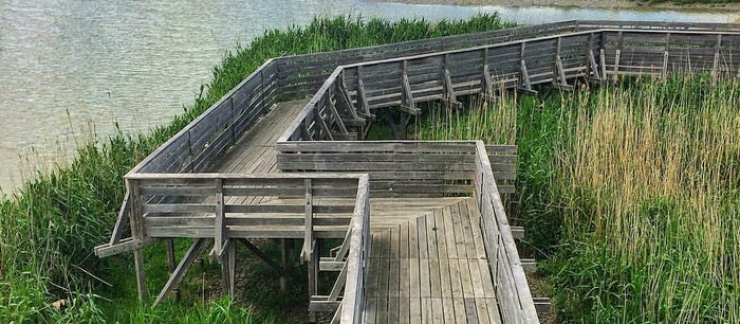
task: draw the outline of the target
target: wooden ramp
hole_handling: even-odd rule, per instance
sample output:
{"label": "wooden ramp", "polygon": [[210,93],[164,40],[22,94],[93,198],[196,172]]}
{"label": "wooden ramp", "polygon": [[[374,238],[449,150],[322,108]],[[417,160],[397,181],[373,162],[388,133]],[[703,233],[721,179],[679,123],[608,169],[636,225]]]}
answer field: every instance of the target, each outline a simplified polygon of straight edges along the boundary
{"label": "wooden ramp", "polygon": [[371,250],[366,292],[365,323],[497,323],[501,322],[480,228],[480,217],[472,198],[431,198],[427,199],[371,199]]}

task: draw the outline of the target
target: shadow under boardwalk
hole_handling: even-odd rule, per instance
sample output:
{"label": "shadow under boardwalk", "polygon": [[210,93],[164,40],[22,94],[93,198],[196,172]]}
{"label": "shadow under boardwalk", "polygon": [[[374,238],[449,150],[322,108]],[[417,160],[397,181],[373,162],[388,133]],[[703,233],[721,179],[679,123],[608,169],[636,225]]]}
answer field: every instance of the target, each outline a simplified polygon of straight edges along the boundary
{"label": "shadow under boardwalk", "polygon": [[275,144],[283,132],[298,115],[303,107],[308,103],[309,99],[305,99],[287,102],[280,102],[239,139],[220,160],[220,163],[214,166],[210,171],[220,173],[257,174],[277,173]]}
{"label": "shadow under boardwalk", "polygon": [[371,250],[366,292],[365,323],[501,323],[492,280],[488,267],[480,226],[480,216],[472,198],[431,198],[427,199],[371,199]]}

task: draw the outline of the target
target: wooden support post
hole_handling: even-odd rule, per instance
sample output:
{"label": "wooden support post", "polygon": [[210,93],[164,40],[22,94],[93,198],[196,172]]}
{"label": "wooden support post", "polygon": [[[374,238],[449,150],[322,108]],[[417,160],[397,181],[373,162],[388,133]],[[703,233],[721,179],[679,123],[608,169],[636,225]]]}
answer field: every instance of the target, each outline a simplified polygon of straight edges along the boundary
{"label": "wooden support post", "polygon": [[319,125],[323,134],[323,136],[319,136],[319,139],[324,140],[328,139],[333,142],[334,138],[331,131],[327,125],[325,121],[321,116],[319,112],[318,106],[319,105],[315,106],[314,115],[314,122]]}
{"label": "wooden support post", "polygon": [[532,89],[529,76],[528,71],[526,66],[525,57],[526,42],[522,42],[520,49],[520,81],[521,83],[519,89],[521,91],[529,93],[535,93]]}
{"label": "wooden support post", "polygon": [[443,55],[443,66],[442,77],[444,92],[444,103],[447,107],[447,109],[459,108],[462,104],[456,100],[456,96],[454,92],[454,88],[452,83],[448,65],[448,54]]}
{"label": "wooden support post", "polygon": [[557,88],[567,90],[572,90],[573,88],[567,82],[565,72],[563,67],[560,52],[561,54],[561,44],[562,38],[558,36],[556,46],[556,64],[555,68],[557,72],[557,77],[554,78],[559,78],[559,82],[555,84],[557,84]]}
{"label": "wooden support post", "polygon": [[[176,269],[177,264],[176,260],[174,242],[174,238],[166,238],[165,241],[167,258],[168,270],[169,275],[172,275]],[[177,287],[173,291],[175,295],[175,301],[180,301],[181,296],[180,291]]]}
{"label": "wooden support post", "polygon": [[153,305],[154,306],[158,305],[165,297],[170,290],[179,286],[187,272],[190,268],[197,257],[202,254],[206,247],[207,239],[195,239],[185,254],[175,270],[170,276],[168,281],[156,299]]}
{"label": "wooden support post", "polygon": [[235,297],[234,293],[235,289],[235,265],[236,249],[236,245],[233,239],[228,239],[225,244],[224,249],[225,247],[226,252],[221,255],[222,285],[223,290],[227,292],[233,299]]}
{"label": "wooden support post", "polygon": [[[308,279],[309,301],[313,299],[313,296],[317,295],[318,289],[318,276],[319,262],[317,246],[316,240],[313,240],[307,244],[311,244],[311,251],[315,251],[317,253],[311,253],[309,256],[308,271]],[[309,319],[310,323],[316,323],[316,311],[309,306]]]}
{"label": "wooden support post", "polygon": [[[351,99],[344,77],[344,72],[341,72],[340,82],[338,86],[339,88],[340,97],[344,103],[345,108],[352,119],[357,120],[361,119],[357,113],[357,109],[354,105]],[[359,89],[358,91],[358,98],[359,96]]]}
{"label": "wooden support post", "polygon": [[[130,225],[132,236],[134,240],[144,241],[145,239],[143,220],[143,204],[138,181],[127,179],[128,190],[131,194],[131,204]],[[148,294],[146,282],[145,270],[143,252],[141,248],[138,248],[133,251],[139,300],[143,304],[148,304]]]}
{"label": "wooden support post", "polygon": [[166,251],[167,257],[168,271],[171,275],[174,271],[176,266],[175,253],[173,238],[167,238],[166,240],[165,238]]}
{"label": "wooden support post", "polygon": [[343,261],[349,249],[351,239],[352,229],[352,224],[350,223],[349,227],[348,225],[348,230],[342,243],[334,258],[334,261]]}
{"label": "wooden support post", "polygon": [[615,62],[613,70],[613,81],[617,81],[618,77],[619,67],[621,55],[621,51],[623,46],[623,32],[620,30],[618,33],[618,42],[615,55]]}
{"label": "wooden support post", "polygon": [[328,301],[337,301],[340,293],[342,289],[343,289],[346,282],[347,268],[347,262],[345,262],[340,272],[330,293],[328,299]]}
{"label": "wooden support post", "polygon": [[364,86],[364,82],[362,79],[362,66],[357,66],[357,72],[358,88],[357,92],[358,96],[358,101],[362,109],[360,113],[366,118],[371,118],[372,116],[370,112],[368,101],[366,93]]}
{"label": "wooden support post", "polygon": [[717,37],[717,41],[715,46],[715,50],[713,62],[712,75],[712,84],[715,85],[718,79],[720,72],[719,74],[720,66],[720,57],[722,38],[722,34],[718,34]]}
{"label": "wooden support post", "polygon": [[492,100],[494,93],[493,88],[494,84],[491,78],[488,62],[488,48],[485,48],[483,54],[484,60],[483,69],[483,76],[481,81],[482,87],[481,91],[484,96],[484,108],[487,104],[488,100]]}
{"label": "wooden support post", "polygon": [[224,205],[223,184],[222,179],[215,179],[214,181],[216,192],[215,213],[214,246],[210,256],[212,261],[217,261],[224,248],[224,243],[226,239],[226,229],[225,222]]}
{"label": "wooden support post", "polygon": [[119,243],[124,230],[128,225],[128,220],[130,216],[131,210],[131,205],[130,194],[127,188],[122,205],[119,211],[115,225],[112,233],[110,242],[109,243],[111,246]]}
{"label": "wooden support post", "polygon": [[666,39],[664,47],[663,59],[661,71],[661,79],[665,80],[667,78],[668,70],[669,51],[670,45],[670,33],[666,33]]}
{"label": "wooden support post", "polygon": [[[230,266],[229,262],[228,253],[222,253],[218,255],[218,259],[220,264],[221,270],[221,281],[222,291],[228,293],[231,285],[230,280],[230,276],[229,272]],[[224,251],[228,249],[229,245],[234,245],[228,240],[223,244]]]}
{"label": "wooden support post", "polygon": [[281,262],[283,271],[279,280],[280,290],[285,292],[287,288],[287,270],[289,262],[288,249],[287,239],[280,239],[281,253]]}
{"label": "wooden support post", "polygon": [[598,65],[597,65],[594,53],[595,48],[594,45],[595,34],[591,33],[589,36],[588,57],[589,61],[589,67],[587,75],[595,80],[599,83],[602,83],[603,81],[599,72]]}
{"label": "wooden support post", "polygon": [[495,100],[494,89],[494,83],[492,79],[490,74],[488,65],[486,64],[483,68],[483,73],[482,88],[484,96],[483,105],[484,109],[491,103]]}
{"label": "wooden support post", "polygon": [[419,115],[420,111],[415,105],[413,98],[411,89],[408,77],[408,63],[405,59],[402,64],[403,64],[403,70],[401,82],[402,86],[402,99],[401,110],[413,115]]}
{"label": "wooden support post", "polygon": [[313,249],[313,199],[312,184],[311,179],[304,179],[305,193],[305,228],[304,243],[301,255],[302,260],[309,262],[314,252]]}
{"label": "wooden support post", "polygon": [[333,116],[334,116],[335,122],[338,128],[342,134],[347,135],[348,131],[342,119],[342,118],[338,112],[334,103],[332,100],[329,90],[328,92],[328,89],[325,95],[325,99],[328,107]]}
{"label": "wooden support post", "polygon": [[[277,262],[271,259],[268,255],[263,252],[256,246],[246,239],[244,238],[238,238],[237,240],[240,242],[249,250],[266,263],[276,271],[282,273],[284,268]],[[281,250],[284,254],[288,252],[286,250],[286,242],[285,244],[286,239],[280,239]]]}
{"label": "wooden support post", "polygon": [[607,70],[606,65],[605,52],[603,48],[601,48],[600,51],[599,55],[601,71],[602,72],[601,77],[602,75],[602,80],[607,80]]}
{"label": "wooden support post", "polygon": [[342,311],[343,304],[340,303],[340,304],[333,316],[331,322],[330,320],[330,324],[339,324],[341,319],[340,319]]}
{"label": "wooden support post", "polygon": [[586,74],[591,77],[598,82],[601,83],[603,82],[602,77],[599,70],[598,65],[595,58],[594,51],[595,50],[594,45],[593,38],[593,34],[591,34],[589,45],[588,53],[589,65],[589,73]]}

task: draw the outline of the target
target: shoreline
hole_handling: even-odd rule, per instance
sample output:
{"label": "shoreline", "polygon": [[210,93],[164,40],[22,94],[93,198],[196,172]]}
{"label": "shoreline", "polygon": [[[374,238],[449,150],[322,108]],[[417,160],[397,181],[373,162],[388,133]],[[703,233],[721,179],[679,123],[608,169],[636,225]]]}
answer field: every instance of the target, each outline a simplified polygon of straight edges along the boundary
{"label": "shoreline", "polygon": [[698,11],[714,12],[740,11],[740,3],[711,4],[705,3],[698,3],[679,5],[671,3],[662,3],[652,4],[641,2],[625,0],[590,1],[584,0],[374,0],[378,2],[391,2],[409,4],[440,4],[464,6],[499,6],[516,8],[519,7],[549,7],[572,8],[595,9],[620,9],[649,10]]}

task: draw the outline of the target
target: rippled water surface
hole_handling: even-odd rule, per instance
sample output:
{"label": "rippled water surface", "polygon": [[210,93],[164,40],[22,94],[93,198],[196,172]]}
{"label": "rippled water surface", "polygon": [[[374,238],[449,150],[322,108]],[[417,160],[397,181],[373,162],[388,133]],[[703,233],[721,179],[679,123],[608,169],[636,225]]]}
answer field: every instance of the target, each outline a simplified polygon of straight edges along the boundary
{"label": "rippled water surface", "polygon": [[499,11],[505,19],[529,24],[574,19],[608,19],[728,22],[737,20],[737,14],[703,13],[609,11],[588,9],[465,7],[445,5],[411,5],[355,0],[338,1],[322,0],[288,0],[269,2],[254,0],[197,1],[49,0],[0,0],[0,187],[7,192],[29,175],[37,163],[43,167],[64,162],[76,143],[90,140],[93,133],[100,137],[114,132],[116,122],[123,132],[141,131],[166,122],[192,101],[201,84],[209,80],[211,68],[218,63],[226,50],[234,48],[236,43],[247,44],[265,30],[309,23],[314,15],[349,14],[393,19],[423,17],[430,20],[467,18],[478,13]]}

